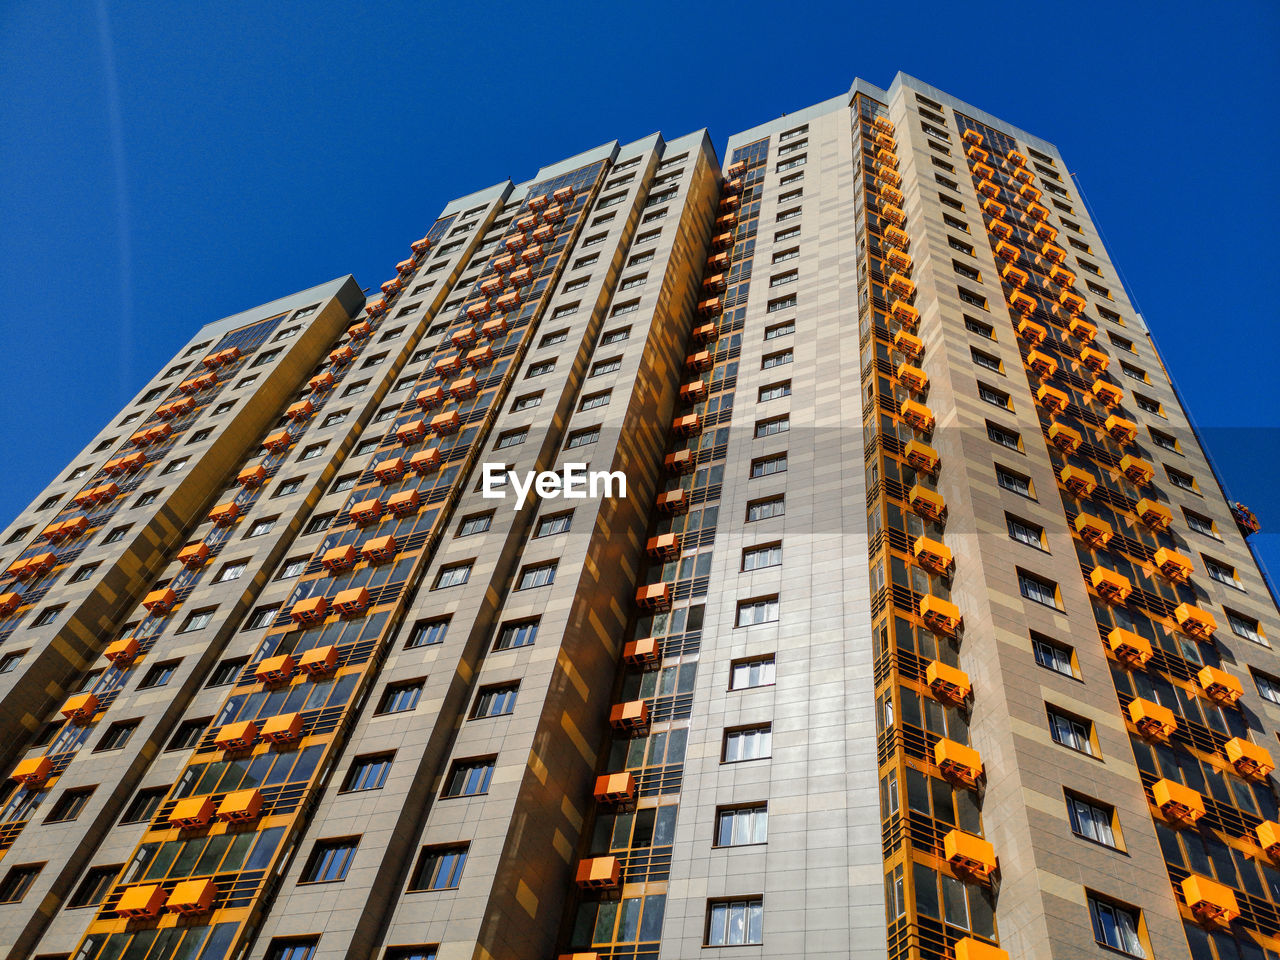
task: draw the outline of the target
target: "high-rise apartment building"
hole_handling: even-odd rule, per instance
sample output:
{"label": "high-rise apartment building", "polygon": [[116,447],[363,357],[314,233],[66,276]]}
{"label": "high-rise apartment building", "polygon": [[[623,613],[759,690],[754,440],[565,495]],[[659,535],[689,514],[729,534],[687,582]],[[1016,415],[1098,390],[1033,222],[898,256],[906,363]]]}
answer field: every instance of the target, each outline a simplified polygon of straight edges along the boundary
{"label": "high-rise apartment building", "polygon": [[608,145],[450,203],[372,298],[349,276],[204,326],[0,536],[0,761],[0,941],[10,958],[97,960],[659,960],[714,957],[966,960],[1130,957],[1247,960],[1280,959],[1280,822],[1272,758],[1280,747],[1280,617],[1245,541],[1251,517],[1228,501],[1054,146],[902,74],[885,91],[858,80],[848,93],[731,137],[722,167],[705,133]]}

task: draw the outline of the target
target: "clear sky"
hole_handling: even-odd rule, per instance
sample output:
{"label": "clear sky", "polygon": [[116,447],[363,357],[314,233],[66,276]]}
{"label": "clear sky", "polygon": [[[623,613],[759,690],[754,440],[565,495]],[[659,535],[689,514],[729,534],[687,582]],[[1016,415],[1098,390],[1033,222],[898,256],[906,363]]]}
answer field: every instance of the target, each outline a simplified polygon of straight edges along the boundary
{"label": "clear sky", "polygon": [[675,3],[325,2],[0,0],[0,284],[11,296],[5,320],[0,524],[19,512],[196,328],[211,320],[350,272],[367,288],[386,280],[445,201],[615,138],[626,141],[660,130],[670,138],[707,125],[719,149],[731,133],[845,91],[855,76],[886,87],[901,69],[1060,146],[1232,494],[1254,506],[1268,532],[1253,540],[1280,578],[1280,417],[1272,366],[1280,358],[1275,283],[1280,9],[1275,2],[1063,3]]}

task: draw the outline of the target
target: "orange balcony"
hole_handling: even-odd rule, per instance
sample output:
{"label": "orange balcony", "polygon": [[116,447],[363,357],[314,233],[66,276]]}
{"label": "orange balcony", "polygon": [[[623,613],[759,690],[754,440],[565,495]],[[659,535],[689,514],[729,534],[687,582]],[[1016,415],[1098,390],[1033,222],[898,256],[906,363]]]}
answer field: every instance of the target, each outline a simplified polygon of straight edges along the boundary
{"label": "orange balcony", "polygon": [[991,218],[997,220],[1001,220],[1007,215],[1007,209],[1006,205],[992,198],[988,197],[981,200],[981,207],[985,214]]}
{"label": "orange balcony", "polygon": [[894,152],[880,147],[875,154],[875,159],[878,164],[891,169],[896,169],[898,165],[898,158]]}
{"label": "orange balcony", "polygon": [[1237,737],[1228,741],[1225,745],[1226,757],[1240,775],[1250,779],[1264,780],[1274,769],[1274,763],[1268,751],[1249,740]]}
{"label": "orange balcony", "polygon": [[371,317],[376,317],[385,312],[386,308],[386,303],[383,298],[379,298],[365,305],[365,312]]}
{"label": "orange balcony", "polygon": [[54,542],[74,539],[82,534],[87,530],[89,525],[87,517],[80,515],[50,526],[44,532],[45,537]]}
{"label": "orange balcony", "polygon": [[661,645],[658,639],[651,637],[630,641],[624,646],[623,659],[627,664],[635,666],[645,666],[656,664],[661,658]]}
{"label": "orange balcony", "polygon": [[1111,437],[1121,443],[1130,443],[1135,440],[1137,432],[1137,425],[1133,422],[1113,414],[1107,417],[1104,423],[1104,428]]}
{"label": "orange balcony", "polygon": [[975,750],[950,739],[942,738],[935,744],[933,756],[935,764],[943,775],[953,781],[966,786],[974,786],[983,775],[984,769],[979,753]]}
{"label": "orange balcony", "polygon": [[382,501],[376,497],[357,502],[350,508],[349,515],[352,522],[360,525],[364,525],[374,522],[381,516],[383,509]]}
{"label": "orange balcony", "polygon": [[341,591],[334,597],[333,606],[343,617],[352,617],[363,613],[369,605],[370,597],[366,587],[358,587]]}
{"label": "orange balcony", "polygon": [[1051,422],[1048,431],[1048,438],[1055,447],[1067,454],[1075,453],[1081,446],[1083,439],[1079,431],[1060,423]]}
{"label": "orange balcony", "polygon": [[1024,168],[1016,168],[1012,174],[1013,178],[1023,183],[1031,183],[1034,179],[1034,175],[1028,170]]}
{"label": "orange balcony", "polygon": [[216,526],[231,526],[240,515],[240,505],[233,500],[216,506],[208,515],[208,519]]}
{"label": "orange balcony", "polygon": [[287,430],[280,430],[267,436],[262,443],[262,446],[269,451],[274,453],[279,452],[287,448],[293,440]]}
{"label": "orange balcony", "polygon": [[613,705],[610,714],[610,724],[615,730],[624,731],[633,731],[642,729],[648,725],[649,715],[648,704],[646,700],[633,700]]}
{"label": "orange balcony", "polygon": [[1012,263],[1018,261],[1021,255],[1020,250],[1015,246],[1003,240],[999,240],[995,247],[995,254],[1003,259]]}
{"label": "orange balcony", "polygon": [[1010,955],[1004,950],[971,937],[967,936],[955,942],[955,960],[1010,960]]}
{"label": "orange balcony", "polygon": [[228,794],[219,805],[217,812],[217,818],[225,822],[248,822],[256,819],[261,811],[262,803],[262,795],[257,789],[247,789]]}
{"label": "orange balcony", "polygon": [[10,591],[8,592],[0,593],[0,617],[5,617],[14,612],[21,604],[22,600],[22,596],[15,592]]}
{"label": "orange balcony", "polygon": [[1167,529],[1172,521],[1172,514],[1169,508],[1157,502],[1144,498],[1137,502],[1135,510],[1140,520],[1152,528],[1160,530]]}
{"label": "orange balcony", "polygon": [[731,259],[729,253],[725,251],[720,251],[708,258],[707,265],[709,270],[718,271],[722,271],[730,268]]}
{"label": "orange balcony", "polygon": [[1056,359],[1035,349],[1028,352],[1025,362],[1027,367],[1036,373],[1042,379],[1049,379],[1057,372],[1058,366]]}
{"label": "orange balcony", "polygon": [[907,218],[904,210],[899,207],[890,204],[886,204],[881,206],[881,215],[893,225],[900,227],[906,222]]}
{"label": "orange balcony", "polygon": [[903,230],[895,226],[889,226],[884,228],[882,235],[883,239],[890,244],[901,249],[906,249],[910,242],[908,234]]}
{"label": "orange balcony", "polygon": [[140,451],[110,460],[103,466],[103,471],[109,475],[134,472],[146,463],[146,455]]}
{"label": "orange balcony", "polygon": [[1188,603],[1183,602],[1175,608],[1175,617],[1181,629],[1190,636],[1199,640],[1206,640],[1213,636],[1217,626],[1215,618],[1208,612]]}
{"label": "orange balcony", "polygon": [[1209,698],[1220,704],[1227,705],[1234,705],[1243,695],[1244,691],[1241,681],[1235,677],[1218,668],[1210,666],[1205,666],[1198,672],[1197,677],[1198,682]]}
{"label": "orange balcony", "polygon": [[555,190],[552,194],[552,200],[556,203],[562,204],[567,203],[573,199],[575,195],[575,188],[571,185],[566,185]]}
{"label": "orange balcony", "polygon": [[955,871],[985,882],[996,869],[997,863],[993,846],[982,838],[958,829],[952,829],[944,836],[944,855]]}
{"label": "orange balcony", "polygon": [[299,713],[295,712],[266,718],[262,728],[261,735],[264,740],[277,744],[284,744],[293,742],[299,739],[302,733],[302,719]]}
{"label": "orange balcony", "polygon": [[1263,821],[1255,829],[1255,835],[1259,844],[1273,860],[1280,858],[1280,825],[1274,821]]}
{"label": "orange balcony", "polygon": [[885,260],[893,269],[906,272],[910,270],[913,262],[911,256],[904,251],[894,248],[889,250],[885,254]]}
{"label": "orange balcony", "polygon": [[695,413],[676,418],[672,424],[672,431],[676,436],[684,438],[700,435],[702,428],[701,417]]}
{"label": "orange balcony", "polygon": [[716,249],[723,249],[732,245],[733,241],[733,235],[731,232],[717,233],[712,239],[712,246]]}
{"label": "orange balcony", "polygon": [[905,327],[913,329],[918,325],[919,317],[919,311],[913,306],[902,300],[895,300],[889,309],[888,316]]}
{"label": "orange balcony", "polygon": [[[397,440],[402,444],[408,445],[416,443],[422,440],[426,433],[426,425],[422,419],[415,419],[400,426],[396,431]],[[436,417],[431,423],[435,425]]]}
{"label": "orange balcony", "polygon": [[530,210],[536,212],[541,211],[549,205],[550,199],[547,194],[540,194],[532,197],[527,200],[527,205]]}
{"label": "orange balcony", "polygon": [[1029,280],[1029,275],[1026,271],[1011,264],[1007,264],[1000,271],[1002,278],[1008,283],[1019,288],[1025,286]]}
{"label": "orange balcony", "polygon": [[320,562],[322,567],[330,572],[334,572],[346,569],[353,565],[357,555],[354,545],[348,544],[341,546],[336,546],[328,550],[323,554]]}
{"label": "orange balcony", "polygon": [[891,135],[894,131],[894,124],[886,117],[880,116],[875,118],[872,124],[873,129],[878,133],[882,132]]}
{"label": "orange balcony", "polygon": [[1092,390],[1093,394],[1107,407],[1117,406],[1123,399],[1124,393],[1121,388],[1106,381],[1099,380],[1094,383]]}
{"label": "orange balcony", "polygon": [[983,180],[977,184],[976,190],[980,194],[989,198],[995,198],[999,196],[1000,192],[999,186],[990,180]]}
{"label": "orange balcony", "polygon": [[178,801],[169,814],[168,822],[171,826],[188,830],[201,829],[208,825],[215,812],[215,806],[208,797],[189,797]]}
{"label": "orange balcony", "polygon": [[623,804],[628,803],[635,799],[635,779],[632,773],[622,773],[608,774],[597,777],[593,792],[594,797],[597,802],[608,804]]}
{"label": "orange balcony", "polygon": [[1128,578],[1123,575],[1103,567],[1099,566],[1094,568],[1090,576],[1090,581],[1095,590],[1101,598],[1110,603],[1117,604],[1123,604],[1132,592],[1132,585]]}
{"label": "orange balcony", "polygon": [[663,611],[669,609],[671,604],[671,593],[669,585],[665,582],[659,582],[640,587],[636,593],[636,603],[644,611]]}
{"label": "orange balcony", "polygon": [[414,453],[408,460],[409,469],[423,475],[429,474],[438,469],[441,463],[441,454],[438,447],[431,447]]}
{"label": "orange balcony", "polygon": [[210,372],[183,381],[179,384],[177,389],[184,394],[196,394],[218,382],[216,373]]}
{"label": "orange balcony", "polygon": [[987,229],[990,234],[1006,241],[1011,240],[1013,233],[1013,229],[1010,224],[1000,219],[996,219],[989,222]]}
{"label": "orange balcony", "polygon": [[1101,547],[1105,546],[1113,536],[1113,528],[1107,521],[1081,512],[1076,517],[1073,524],[1076,531],[1083,540],[1095,546]]}
{"label": "orange balcony", "polygon": [[1063,290],[1059,295],[1058,300],[1060,304],[1073,314],[1079,314],[1084,310],[1086,303],[1083,298],[1078,295],[1067,290]]}
{"label": "orange balcony", "polygon": [[1032,297],[1019,291],[1014,291],[1009,295],[1008,300],[1010,307],[1026,316],[1034,313],[1037,307],[1036,300]]}
{"label": "orange balcony", "polygon": [[468,303],[465,309],[465,315],[469,320],[478,321],[483,320],[491,314],[493,309],[492,303],[487,299],[481,299]]}
{"label": "orange balcony", "polygon": [[420,503],[419,492],[415,489],[409,489],[397,493],[388,498],[387,508],[393,515],[402,517],[417,512]]}
{"label": "orange balcony", "polygon": [[1162,779],[1153,784],[1152,791],[1154,803],[1164,816],[1177,826],[1192,825],[1205,813],[1203,799],[1198,792],[1176,781]]}
{"label": "orange balcony", "polygon": [[464,349],[475,343],[477,338],[477,332],[474,326],[469,325],[463,327],[451,334],[450,339],[450,343],[455,347],[459,349]]}
{"label": "orange balcony", "polygon": [[1028,214],[1037,220],[1043,220],[1048,217],[1049,212],[1047,208],[1036,202],[1032,202],[1025,208]]}
{"label": "orange balcony", "polygon": [[930,408],[923,404],[913,400],[904,400],[900,406],[900,413],[903,421],[917,430],[926,433],[932,430],[935,424],[935,418]]}
{"label": "orange balcony", "polygon": [[904,194],[894,186],[884,185],[879,188],[880,197],[882,202],[892,204],[896,206],[901,206],[905,199]]}
{"label": "orange balcony", "polygon": [[436,360],[433,366],[433,372],[438,376],[445,378],[451,378],[461,371],[461,360],[459,354],[448,354]]}
{"label": "orange balcony", "polygon": [[155,411],[156,415],[164,419],[172,419],[190,412],[195,406],[196,402],[194,397],[186,396],[180,399],[164,404]]}
{"label": "orange balcony", "polygon": [[1053,266],[1049,272],[1049,280],[1056,285],[1066,288],[1074,286],[1076,279],[1076,273],[1060,266]]}
{"label": "orange balcony", "polygon": [[934,473],[938,469],[940,462],[939,454],[930,446],[918,440],[912,440],[905,446],[904,455],[907,463],[915,470],[928,473]]}
{"label": "orange balcony", "polygon": [[430,429],[436,436],[446,436],[457,432],[460,426],[460,418],[458,412],[454,410],[436,415],[430,422]]}
{"label": "orange balcony", "polygon": [[971,143],[965,150],[965,155],[972,161],[986,163],[990,158],[990,154],[979,146]]}
{"label": "orange balcony", "polygon": [[1051,416],[1066,410],[1071,401],[1064,391],[1046,384],[1042,384],[1036,391],[1036,398]]}
{"label": "orange balcony", "polygon": [[705,278],[702,283],[703,289],[709,292],[717,292],[723,290],[727,282],[724,273],[717,273]]}
{"label": "orange balcony", "polygon": [[74,695],[66,700],[60,712],[63,717],[77,724],[84,724],[90,722],[98,711],[99,703],[98,697],[92,692]]}
{"label": "orange balcony", "polygon": [[296,422],[308,419],[314,412],[314,406],[309,399],[304,399],[291,404],[286,411],[286,416],[290,419]]}
{"label": "orange balcony", "polygon": [[240,352],[239,347],[231,347],[214,353],[203,358],[202,362],[207,368],[212,369],[218,366],[228,364],[239,358]]}
{"label": "orange balcony", "polygon": [[350,340],[354,341],[358,341],[370,336],[373,331],[373,326],[366,321],[360,321],[348,327],[347,334]]}
{"label": "orange balcony", "polygon": [[555,232],[554,227],[548,224],[543,224],[532,231],[530,238],[533,242],[530,247],[539,246],[553,242],[555,238]]}
{"label": "orange balcony", "polygon": [[962,705],[969,697],[972,692],[972,685],[968,673],[936,660],[930,663],[926,670],[926,683],[939,699]]}
{"label": "orange balcony", "polygon": [[181,881],[165,902],[165,908],[169,913],[187,916],[198,916],[209,913],[214,905],[214,897],[218,891],[218,886],[209,879],[192,879],[192,881]]}
{"label": "orange balcony", "polygon": [[312,648],[301,655],[298,664],[300,670],[312,678],[327,676],[335,670],[337,665],[337,649],[335,645],[330,644],[324,646]]}
{"label": "orange balcony", "polygon": [[882,131],[875,133],[874,142],[876,146],[888,150],[896,151],[896,141],[892,135]]}
{"label": "orange balcony", "polygon": [[697,308],[699,313],[705,316],[717,315],[721,312],[723,304],[719,297],[713,297],[699,302]]}
{"label": "orange balcony", "polygon": [[722,184],[722,189],[725,194],[738,194],[742,192],[743,184],[741,178],[732,178],[725,180]]}
{"label": "orange balcony", "polygon": [[247,489],[251,489],[260,485],[266,478],[266,470],[265,466],[261,464],[246,467],[237,474],[236,482]]}
{"label": "orange balcony", "polygon": [[158,884],[133,885],[124,891],[115,909],[117,915],[132,919],[152,919],[159,915],[166,898],[162,887]]}
{"label": "orange balcony", "polygon": [[899,296],[908,298],[914,295],[915,291],[915,285],[911,280],[899,273],[894,273],[889,279],[887,285],[890,291]]}
{"label": "orange balcony", "polygon": [[1228,925],[1241,913],[1234,893],[1231,888],[1202,876],[1193,874],[1181,881],[1181,889],[1188,906],[1196,917],[1203,922]]}
{"label": "orange balcony", "polygon": [[295,662],[292,656],[288,654],[284,654],[262,659],[255,669],[255,679],[266,684],[280,684],[288,681],[294,672]]}
{"label": "orange balcony", "polygon": [[983,138],[982,134],[973,129],[969,129],[964,132],[962,138],[965,143],[975,146],[980,146],[983,142]]}
{"label": "orange balcony", "polygon": [[948,636],[954,636],[962,627],[963,619],[958,608],[955,604],[932,595],[927,595],[920,600],[919,607],[920,615],[925,624],[935,633]]}
{"label": "orange balcony", "polygon": [[493,341],[505,336],[508,330],[508,326],[505,318],[500,317],[488,321],[481,326],[481,335],[487,339]]}
{"label": "orange balcony", "polygon": [[517,234],[507,238],[503,241],[505,248],[512,253],[516,253],[525,247],[528,241],[526,237],[522,234]]}
{"label": "orange balcony", "polygon": [[1051,242],[1055,240],[1058,233],[1058,229],[1041,220],[1036,223],[1032,226],[1032,232],[1038,237],[1043,240]]}
{"label": "orange balcony", "polygon": [[463,400],[475,396],[478,392],[478,379],[473,375],[469,375],[454,381],[449,388],[449,395],[456,400]]}
{"label": "orange balcony", "polygon": [[983,180],[989,180],[995,176],[995,170],[991,165],[984,161],[979,161],[971,165],[971,173]]}
{"label": "orange balcony", "polygon": [[15,562],[5,570],[19,580],[37,579],[52,569],[56,562],[56,555],[51,552],[46,552]]}
{"label": "orange balcony", "polygon": [[940,521],[946,512],[945,499],[937,492],[927,489],[918,483],[913,485],[908,494],[908,503],[912,511],[923,518],[932,521]]}
{"label": "orange balcony", "polygon": [[515,221],[514,225],[516,229],[523,233],[527,233],[538,225],[538,218],[535,214],[525,216]]}
{"label": "orange balcony", "polygon": [[245,751],[251,748],[258,737],[259,728],[254,721],[248,720],[225,725],[220,728],[215,736],[215,746],[226,752],[238,752]]}
{"label": "orange balcony", "polygon": [[115,641],[108,645],[104,653],[105,659],[119,667],[126,667],[136,659],[140,647],[135,637],[129,636]]}
{"label": "orange balcony", "polygon": [[328,601],[325,596],[321,595],[301,600],[294,604],[290,611],[290,616],[297,624],[314,624],[323,620],[328,610]]}
{"label": "orange balcony", "polygon": [[1068,330],[1071,335],[1077,339],[1085,343],[1089,343],[1093,342],[1097,334],[1097,327],[1093,324],[1078,317],[1069,321],[1068,326]]}
{"label": "orange balcony", "polygon": [[896,373],[898,379],[913,393],[923,393],[928,387],[928,378],[926,373],[918,367],[903,362],[898,365]]}
{"label": "orange balcony", "polygon": [[379,564],[386,562],[394,558],[398,546],[395,536],[387,535],[367,541],[361,549],[361,557],[368,562]]}
{"label": "orange balcony", "polygon": [[152,615],[159,616],[166,615],[177,601],[176,593],[169,587],[152,591],[145,596],[142,602],[143,607]]}
{"label": "orange balcony", "polygon": [[405,461],[403,457],[397,456],[381,461],[374,469],[374,476],[380,483],[389,484],[399,479],[405,473]]}
{"label": "orange balcony", "polygon": [[1183,583],[1190,579],[1193,569],[1190,559],[1168,548],[1162,547],[1154,553],[1154,564],[1164,575],[1174,582]]}
{"label": "orange balcony", "polygon": [[1016,150],[1011,150],[1006,155],[1006,159],[1015,166],[1020,167],[1025,165],[1026,159],[1022,153]]}
{"label": "orange balcony", "polygon": [[551,224],[560,223],[565,217],[565,212],[564,207],[558,204],[554,204],[546,209],[543,215],[544,220]]}
{"label": "orange balcony", "polygon": [[656,559],[670,560],[678,556],[681,548],[681,535],[676,533],[665,533],[649,538],[646,544],[646,554]]}
{"label": "orange balcony", "polygon": [[698,379],[681,386],[679,393],[682,402],[688,404],[694,403],[706,398],[707,392],[706,382],[702,379]]}
{"label": "orange balcony", "polygon": [[1172,711],[1165,707],[1143,698],[1136,698],[1128,704],[1127,711],[1129,718],[1144,738],[1165,741],[1177,730],[1177,720]]}
{"label": "orange balcony", "polygon": [[924,351],[924,343],[919,337],[904,330],[897,330],[893,336],[893,344],[895,348],[910,358],[916,358],[922,355]]}
{"label": "orange balcony", "polygon": [[415,396],[415,402],[421,409],[428,410],[437,409],[443,405],[445,393],[442,387],[438,385],[419,391]]}
{"label": "orange balcony", "polygon": [[682,475],[693,472],[696,465],[696,459],[692,450],[683,449],[666,455],[664,459],[664,467],[669,474]]}
{"label": "orange balcony", "polygon": [[1027,318],[1023,318],[1018,324],[1017,330],[1019,336],[1036,347],[1046,339],[1047,331],[1044,326]]}
{"label": "orange balcony", "polygon": [[326,371],[311,378],[308,382],[309,389],[314,393],[320,393],[332,388],[335,382],[335,377],[331,371]]}
{"label": "orange balcony", "polygon": [[385,296],[392,298],[403,288],[403,281],[398,277],[385,282],[380,285],[380,289]]}
{"label": "orange balcony", "polygon": [[620,886],[621,869],[619,859],[613,856],[602,856],[580,860],[575,875],[575,883],[581,890],[614,890]]}
{"label": "orange balcony", "polygon": [[1135,485],[1142,486],[1150,482],[1154,475],[1154,469],[1151,464],[1139,458],[1127,454],[1119,461],[1119,469]]}
{"label": "orange balcony", "polygon": [[1108,646],[1117,659],[1131,667],[1140,667],[1144,665],[1152,658],[1153,654],[1151,643],[1147,639],[1136,633],[1118,627],[1112,629],[1109,633],[1107,639]]}
{"label": "orange balcony", "polygon": [[327,357],[328,363],[335,366],[341,366],[353,360],[355,355],[354,351],[349,345],[340,347],[330,352]]}
{"label": "orange balcony", "polygon": [[712,356],[709,352],[704,350],[691,354],[686,357],[685,365],[687,369],[693,372],[702,372],[710,369],[713,364]]}
{"label": "orange balcony", "polygon": [[953,555],[949,547],[938,541],[924,536],[916,537],[913,546],[913,555],[918,563],[937,573],[946,573],[953,565]]}
{"label": "orange balcony", "polygon": [[[518,288],[528,286],[533,283],[533,273],[530,267],[526,266],[513,271],[509,277],[509,281],[512,286]],[[482,288],[482,292],[486,293],[495,292],[491,290],[487,291]]]}

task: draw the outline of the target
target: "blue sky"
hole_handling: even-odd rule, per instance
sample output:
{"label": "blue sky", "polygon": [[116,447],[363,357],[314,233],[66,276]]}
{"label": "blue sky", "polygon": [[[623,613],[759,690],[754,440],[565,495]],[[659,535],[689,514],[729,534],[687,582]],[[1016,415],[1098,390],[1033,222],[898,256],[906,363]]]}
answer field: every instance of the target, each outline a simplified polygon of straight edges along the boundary
{"label": "blue sky", "polygon": [[10,292],[1,387],[11,406],[0,427],[8,468],[0,473],[0,518],[20,510],[201,323],[350,272],[366,287],[383,282],[445,201],[606,141],[709,127],[718,148],[730,133],[844,91],[856,75],[885,87],[901,69],[1059,145],[1233,495],[1251,504],[1271,532],[1253,540],[1280,577],[1280,422],[1270,367],[1280,342],[1273,294],[1277,134],[1273,106],[1280,68],[1280,7],[1272,2],[1050,5],[1051,20],[1024,3],[916,4],[904,15],[892,3],[461,3],[189,2],[176,6],[120,0],[3,0],[0,15],[0,283]]}

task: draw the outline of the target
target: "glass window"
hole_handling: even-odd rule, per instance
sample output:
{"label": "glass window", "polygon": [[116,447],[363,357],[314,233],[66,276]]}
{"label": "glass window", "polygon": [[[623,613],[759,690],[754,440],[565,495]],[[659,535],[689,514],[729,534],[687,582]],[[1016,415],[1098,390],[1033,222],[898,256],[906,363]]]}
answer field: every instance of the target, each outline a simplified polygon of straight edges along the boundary
{"label": "glass window", "polygon": [[774,655],[735,661],[731,666],[730,682],[729,689],[736,690],[771,685],[775,683],[776,671],[776,664]]}
{"label": "glass window", "polygon": [[487,792],[495,765],[495,757],[454,761],[449,773],[441,796],[447,798],[480,795]]}
{"label": "glass window", "polygon": [[536,639],[539,621],[534,619],[511,622],[504,624],[499,631],[495,644],[495,650],[505,650],[533,644]]}
{"label": "glass window", "polygon": [[716,838],[715,846],[733,846],[762,844],[767,842],[767,807],[762,804],[732,808],[723,808],[717,811]]}
{"label": "glass window", "polygon": [[409,711],[414,709],[418,704],[425,681],[420,679],[392,684],[388,684],[379,703],[377,713],[384,714]]}
{"label": "glass window", "polygon": [[706,939],[706,945],[711,946],[762,944],[763,902],[761,897],[728,901],[714,901],[709,904]]}
{"label": "glass window", "polygon": [[470,561],[441,568],[439,572],[433,589],[441,589],[464,584],[468,582],[472,565]]}
{"label": "glass window", "polygon": [[741,568],[743,572],[780,565],[782,561],[782,547],[780,543],[773,543],[743,549]]}
{"label": "glass window", "polygon": [[1094,755],[1091,735],[1090,724],[1086,721],[1059,712],[1052,708],[1048,708],[1048,717],[1052,738],[1059,744],[1089,755]]}
{"label": "glass window", "polygon": [[465,864],[468,845],[424,847],[408,887],[408,892],[453,889],[458,887]]}
{"label": "glass window", "polygon": [[459,526],[456,536],[463,537],[485,532],[490,529],[493,513],[492,511],[486,513],[464,517]]}
{"label": "glass window", "polygon": [[1071,648],[1065,645],[1033,633],[1032,640],[1034,653],[1036,662],[1041,666],[1067,676],[1076,676],[1073,664]]}
{"label": "glass window", "polygon": [[342,791],[358,791],[379,789],[384,785],[395,757],[395,751],[355,757],[342,786]]}
{"label": "glass window", "polygon": [[556,561],[527,566],[522,571],[516,589],[521,590],[544,586],[553,583],[557,565]]}
{"label": "glass window", "polygon": [[1136,911],[1091,895],[1088,899],[1095,939],[1099,943],[1135,957],[1146,957],[1139,934],[1140,924],[1140,914]]}
{"label": "glass window", "polygon": [[573,512],[569,511],[544,517],[540,519],[534,534],[534,538],[549,536],[567,532],[570,528]]}
{"label": "glass window", "polygon": [[738,604],[736,626],[747,626],[777,621],[779,617],[779,604],[778,597],[774,596],[755,600],[742,601]]}
{"label": "glass window", "polygon": [[502,684],[483,687],[479,691],[472,714],[472,719],[489,718],[513,713],[519,686],[519,682],[510,682]]}
{"label": "glass window", "polygon": [[1076,795],[1068,794],[1066,798],[1067,806],[1073,832],[1079,836],[1110,847],[1117,847],[1113,827],[1111,810]]}

